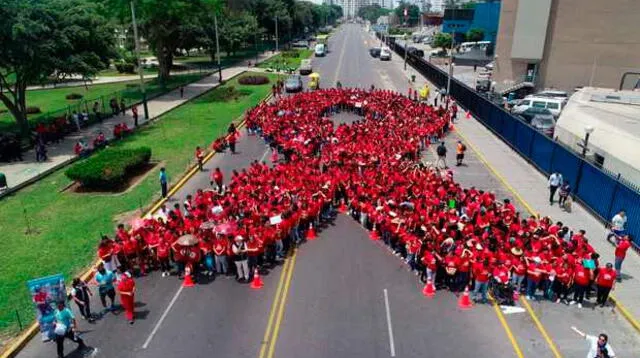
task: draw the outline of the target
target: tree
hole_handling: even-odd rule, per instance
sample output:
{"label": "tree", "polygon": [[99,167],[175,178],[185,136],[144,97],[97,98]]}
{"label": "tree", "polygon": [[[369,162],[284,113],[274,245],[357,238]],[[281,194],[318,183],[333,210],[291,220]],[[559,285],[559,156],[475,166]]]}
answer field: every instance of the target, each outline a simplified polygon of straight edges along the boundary
{"label": "tree", "polygon": [[258,32],[258,26],[257,21],[254,16],[247,12],[235,12],[227,10],[222,18],[220,29],[220,37],[221,45],[229,54],[235,54],[242,44],[252,38],[254,34]]}
{"label": "tree", "polygon": [[30,131],[27,119],[26,89],[28,84],[43,82],[48,77],[53,75],[61,78],[73,74],[78,74],[86,78],[94,75],[108,65],[110,58],[116,57],[114,46],[113,29],[103,15],[105,11],[101,4],[87,0],[2,0],[0,7],[0,77],[0,99],[14,117],[23,135],[28,135]]}
{"label": "tree", "polygon": [[452,37],[450,34],[446,33],[439,33],[434,36],[432,45],[437,48],[441,48],[444,50],[451,48],[452,44]]}
{"label": "tree", "polygon": [[[416,5],[412,4],[402,1],[394,11],[396,15],[402,22],[406,22],[410,26],[415,25],[420,22],[421,13],[420,8]],[[404,15],[405,9],[407,9],[407,16]]]}
{"label": "tree", "polygon": [[470,42],[474,42],[481,41],[484,39],[484,30],[479,28],[472,28],[467,32],[466,36],[466,40]]}
{"label": "tree", "polygon": [[476,2],[474,1],[470,1],[470,2],[463,4],[462,7],[464,9],[475,9],[476,5]]}
{"label": "tree", "polygon": [[375,24],[380,16],[384,16],[390,14],[391,10],[383,8],[376,4],[374,5],[370,5],[362,7],[358,10],[358,16],[364,19],[369,21],[373,24]]}

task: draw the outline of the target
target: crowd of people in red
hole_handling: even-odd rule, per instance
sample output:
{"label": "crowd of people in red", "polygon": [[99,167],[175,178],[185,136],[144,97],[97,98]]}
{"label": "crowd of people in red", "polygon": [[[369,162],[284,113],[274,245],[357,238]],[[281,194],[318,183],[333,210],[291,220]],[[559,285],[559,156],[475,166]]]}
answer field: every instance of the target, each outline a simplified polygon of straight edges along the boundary
{"label": "crowd of people in red", "polygon": [[[235,274],[238,281],[251,281],[255,269],[266,269],[277,260],[284,258],[289,248],[304,241],[306,232],[332,217],[338,207],[348,208],[350,214],[369,230],[375,230],[396,255],[401,256],[423,281],[457,292],[471,287],[477,301],[486,301],[488,289],[507,304],[513,301],[513,291],[524,291],[530,299],[539,295],[558,302],[582,304],[595,284],[598,304],[604,305],[617,277],[610,264],[600,267],[599,260],[584,231],[573,232],[566,226],[547,217],[523,217],[509,200],[499,201],[493,193],[473,188],[463,188],[453,180],[453,173],[422,164],[420,153],[444,135],[450,126],[451,113],[441,106],[437,108],[386,90],[324,89],[283,98],[274,103],[264,103],[249,111],[245,120],[249,135],[261,135],[273,150],[272,160],[280,159],[272,166],[255,161],[245,169],[234,170],[226,181],[218,168],[211,175],[211,188],[203,188],[172,208],[163,207],[154,217],[136,221],[129,230],[120,224],[114,240],[104,237],[97,252],[108,270],[139,270],[142,274],[154,267],[161,270],[164,278],[174,270],[181,278],[185,273],[195,277]],[[344,109],[362,116],[352,124],[335,124],[329,116]]]}

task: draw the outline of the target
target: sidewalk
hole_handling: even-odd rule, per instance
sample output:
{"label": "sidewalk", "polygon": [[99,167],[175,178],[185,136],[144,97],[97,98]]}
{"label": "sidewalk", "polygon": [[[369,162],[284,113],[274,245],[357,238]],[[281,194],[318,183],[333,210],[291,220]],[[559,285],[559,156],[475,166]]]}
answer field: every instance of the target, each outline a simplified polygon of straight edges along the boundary
{"label": "sidewalk", "polygon": [[[17,190],[64,166],[77,159],[73,149],[78,140],[84,139],[89,146],[101,130],[109,140],[113,138],[113,129],[116,124],[125,122],[129,128],[134,129],[134,121],[130,110],[127,110],[126,115],[113,117],[67,136],[59,144],[51,144],[47,146],[48,161],[44,162],[35,162],[35,151],[32,149],[23,153],[24,161],[20,162],[0,163],[0,171],[6,175],[9,190],[0,193],[1,197]],[[154,119],[190,100],[218,86],[218,75],[216,73],[184,87],[184,97],[180,99],[180,90],[176,89],[154,99],[148,102],[149,120]],[[222,70],[224,80],[248,70],[247,66],[233,66]],[[148,122],[144,118],[144,112],[142,105],[138,105],[139,125]],[[260,62],[265,60],[275,55],[273,52],[260,54]]]}
{"label": "sidewalk", "polygon": [[[614,247],[605,240],[606,230],[602,222],[589,213],[587,209],[574,201],[572,213],[568,213],[562,210],[556,205],[550,206],[548,202],[548,195],[547,178],[517,153],[474,118],[470,120],[465,119],[464,108],[458,115],[459,120],[455,124],[455,132],[464,141],[469,143],[483,158],[479,158],[487,163],[490,171],[495,171],[500,180],[516,193],[520,202],[524,205],[523,209],[545,216],[551,217],[554,222],[560,221],[575,231],[582,229],[586,231],[589,242],[601,256],[600,263],[614,262]],[[617,285],[613,293],[616,299],[621,302],[636,319],[640,317],[640,257],[633,250],[629,250],[622,269],[623,282]],[[427,80],[413,68],[409,66],[406,74],[408,79],[412,75],[416,76],[415,89],[420,89]],[[432,88],[432,94],[435,86],[429,83]]]}

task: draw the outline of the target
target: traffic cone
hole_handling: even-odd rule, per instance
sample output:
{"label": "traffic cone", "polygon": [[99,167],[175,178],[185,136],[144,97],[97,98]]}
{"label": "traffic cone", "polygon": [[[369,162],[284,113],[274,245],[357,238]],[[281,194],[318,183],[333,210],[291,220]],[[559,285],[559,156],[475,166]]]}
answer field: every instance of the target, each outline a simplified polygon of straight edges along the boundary
{"label": "traffic cone", "polygon": [[469,309],[473,307],[470,297],[469,289],[468,285],[467,285],[463,294],[460,298],[458,304],[459,308],[464,309]]}
{"label": "traffic cone", "polygon": [[188,266],[185,270],[185,274],[183,283],[183,287],[192,287],[195,285],[191,275],[191,271],[189,267]]}
{"label": "traffic cone", "polygon": [[376,241],[380,239],[380,237],[377,230],[376,229],[376,225],[374,224],[373,228],[370,233],[369,237],[372,241]]}
{"label": "traffic cone", "polygon": [[347,206],[346,206],[343,198],[341,201],[341,203],[338,209],[340,213],[346,213],[348,210]]}
{"label": "traffic cone", "polygon": [[436,291],[432,281],[429,278],[428,280],[424,287],[422,292],[424,296],[432,298],[435,296]]}
{"label": "traffic cone", "polygon": [[250,285],[250,288],[253,289],[261,289],[264,285],[264,284],[259,274],[259,272],[257,268],[254,270],[254,274],[253,279]]}
{"label": "traffic cone", "polygon": [[306,239],[311,241],[312,240],[316,239],[317,237],[315,230],[312,223],[310,223],[310,226],[308,230],[306,235]]}
{"label": "traffic cone", "polygon": [[471,119],[471,114],[469,110],[467,110],[465,115],[466,119]]}

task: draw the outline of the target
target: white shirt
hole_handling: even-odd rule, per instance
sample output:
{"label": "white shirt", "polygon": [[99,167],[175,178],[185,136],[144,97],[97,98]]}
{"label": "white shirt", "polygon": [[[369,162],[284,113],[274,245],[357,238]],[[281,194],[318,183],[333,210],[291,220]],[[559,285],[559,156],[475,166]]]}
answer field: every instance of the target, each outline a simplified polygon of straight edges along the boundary
{"label": "white shirt", "polygon": [[[588,342],[590,349],[586,357],[587,358],[597,358],[598,350],[598,337],[590,335],[586,335],[585,338]],[[608,355],[610,358],[614,358],[615,354],[608,342],[605,346],[606,350],[607,348]]]}
{"label": "white shirt", "polygon": [[548,181],[549,186],[561,186],[563,182],[563,179],[561,174],[552,173]]}

